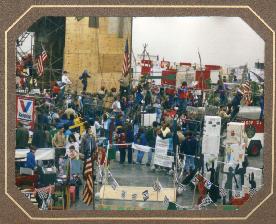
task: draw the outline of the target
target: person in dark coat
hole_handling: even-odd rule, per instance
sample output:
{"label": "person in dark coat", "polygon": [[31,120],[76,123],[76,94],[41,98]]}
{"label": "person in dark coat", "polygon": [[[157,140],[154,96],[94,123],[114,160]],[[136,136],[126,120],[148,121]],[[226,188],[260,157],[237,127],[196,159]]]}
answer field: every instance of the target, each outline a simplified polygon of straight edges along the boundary
{"label": "person in dark coat", "polygon": [[96,150],[97,146],[96,147],[96,142],[95,138],[91,129],[91,126],[87,125],[86,127],[86,131],[84,135],[82,136],[81,141],[80,148],[80,152],[84,154],[84,158],[85,162],[90,156],[91,158],[93,154]]}
{"label": "person in dark coat", "polygon": [[19,149],[27,148],[28,146],[29,136],[29,132],[27,128],[26,129],[20,121],[18,124],[18,128],[16,130],[16,148]]}
{"label": "person in dark coat", "polygon": [[241,91],[237,91],[237,92],[231,103],[232,109],[230,120],[233,120],[237,114],[238,114],[239,110],[240,103],[243,97],[243,93],[242,95]]}
{"label": "person in dark coat", "polygon": [[[145,128],[140,127],[138,132],[135,138],[135,143],[140,145],[147,146],[148,144],[144,129]],[[137,153],[137,158],[136,163],[138,164],[142,164],[143,156],[144,156],[144,152],[138,150]]]}
{"label": "person in dark coat", "polygon": [[88,80],[87,79],[91,77],[89,74],[88,70],[86,68],[82,74],[79,79],[82,81],[83,87],[83,91],[85,92],[87,88],[88,82]]}
{"label": "person in dark coat", "polygon": [[[126,126],[126,142],[128,143],[132,143],[134,140],[134,134],[132,126],[130,123],[127,123]],[[127,147],[128,153],[128,163],[131,164],[132,164],[132,151],[133,153],[132,145],[129,144]]]}
{"label": "person in dark coat", "polygon": [[30,146],[30,152],[27,153],[27,155],[25,167],[30,169],[34,170],[36,166],[35,156],[36,148],[34,146]]}
{"label": "person in dark coat", "polygon": [[186,159],[185,160],[184,172],[189,173],[191,168],[193,171],[195,168],[195,158],[197,147],[197,140],[195,139],[190,131],[187,131],[185,135],[186,138],[185,139],[182,143],[180,148],[180,152],[181,154],[185,154]]}
{"label": "person in dark coat", "polygon": [[44,148],[46,144],[47,141],[45,133],[42,126],[40,124],[37,124],[36,128],[37,127],[34,131],[32,138],[32,145],[36,147],[37,148]]}

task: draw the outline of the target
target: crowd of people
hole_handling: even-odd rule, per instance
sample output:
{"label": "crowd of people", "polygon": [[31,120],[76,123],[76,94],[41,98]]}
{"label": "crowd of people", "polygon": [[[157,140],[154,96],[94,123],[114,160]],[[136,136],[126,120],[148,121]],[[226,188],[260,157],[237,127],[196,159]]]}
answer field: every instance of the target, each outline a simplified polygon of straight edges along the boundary
{"label": "crowd of people", "polygon": [[[120,155],[120,164],[126,163],[126,154],[128,164],[143,164],[144,151],[138,151],[135,158],[133,158],[132,142],[153,148],[147,154],[147,166],[152,166],[152,152],[154,152],[156,137],[167,138],[173,138],[173,152],[171,152],[174,156],[178,145],[180,156],[183,160],[184,157],[180,154],[187,155],[184,170],[187,174],[195,168],[195,155],[200,155],[199,145],[196,134],[198,130],[192,128],[188,121],[189,119],[193,119],[187,111],[187,106],[202,106],[203,102],[202,98],[194,94],[184,81],[180,87],[175,90],[173,94],[168,94],[165,88],[156,88],[154,82],[145,81],[134,88],[129,88],[122,87],[118,92],[115,87],[108,91],[105,87],[101,87],[96,93],[89,93],[86,91],[87,87],[87,79],[91,77],[86,69],[80,77],[83,84],[83,90],[80,95],[71,91],[70,86],[71,82],[66,71],[63,73],[61,83],[57,82],[50,91],[49,89],[39,96],[35,96],[36,106],[36,116],[35,127],[33,131],[31,143],[29,141],[29,132],[20,122],[16,131],[16,148],[27,148],[30,144],[32,148],[44,148],[51,147],[55,148],[55,165],[59,168],[59,157],[67,157],[73,159],[83,159],[84,161],[100,148],[106,154],[106,141],[99,141],[99,139],[107,139],[112,146],[107,160],[115,159],[116,152],[119,151]],[[220,106],[218,110],[217,115],[222,117],[225,124],[234,118],[239,111],[239,106],[243,96],[239,90],[230,103],[228,102],[227,91],[227,87],[220,78],[215,93],[220,99]],[[156,120],[150,126],[144,127],[141,118],[143,113],[156,113]],[[204,121],[200,120],[199,123]]]}

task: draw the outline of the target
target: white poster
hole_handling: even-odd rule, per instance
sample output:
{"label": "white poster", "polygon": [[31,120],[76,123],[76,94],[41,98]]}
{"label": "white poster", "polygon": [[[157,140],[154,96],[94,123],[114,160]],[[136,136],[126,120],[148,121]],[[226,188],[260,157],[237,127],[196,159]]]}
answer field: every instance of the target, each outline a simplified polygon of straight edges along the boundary
{"label": "white poster", "polygon": [[157,165],[165,167],[172,167],[172,164],[174,160],[174,157],[172,156],[168,156],[167,154],[170,149],[171,151],[172,146],[172,142],[171,139],[163,139],[158,136],[157,135],[156,141],[154,159],[154,164]]}
{"label": "white poster", "polygon": [[167,156],[155,154],[154,159],[154,164],[157,165],[164,167],[168,167],[171,168],[172,166],[173,160],[174,162],[174,157],[172,156]]}
{"label": "white poster", "polygon": [[[53,148],[38,148],[36,151],[35,156],[35,160],[51,160],[55,159],[55,149]],[[26,161],[26,159],[27,153],[31,150],[29,149],[16,149],[15,152],[15,159],[19,159],[21,160],[18,161]],[[24,159],[20,159],[21,158],[25,158]]]}

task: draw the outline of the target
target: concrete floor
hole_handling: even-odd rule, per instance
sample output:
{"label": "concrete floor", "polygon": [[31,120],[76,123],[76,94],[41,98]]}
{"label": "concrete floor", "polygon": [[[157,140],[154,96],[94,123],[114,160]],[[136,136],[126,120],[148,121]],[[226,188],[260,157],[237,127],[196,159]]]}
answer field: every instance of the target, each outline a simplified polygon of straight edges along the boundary
{"label": "concrete floor", "polygon": [[[159,171],[152,171],[151,168],[145,165],[129,164],[127,162],[124,164],[119,164],[118,159],[119,161],[118,154],[116,161],[112,161],[109,168],[113,176],[116,180],[121,186],[142,186],[146,188],[151,189],[154,182],[157,179],[157,177],[163,187],[174,187],[173,181],[173,177],[167,174],[167,171],[163,170]],[[117,200],[103,200],[95,199],[95,205],[96,209],[115,210],[166,210],[162,202],[137,201]],[[193,191],[190,187],[187,187],[187,190],[180,195],[178,195],[176,203],[183,206],[187,209],[191,209],[193,204],[193,199],[196,202],[198,198],[198,193]],[[263,149],[259,157],[248,157],[249,161],[249,166],[259,168],[263,167]],[[86,206],[81,200],[81,194],[80,196],[80,200],[75,203],[70,209],[75,210],[92,210],[92,206]],[[95,185],[96,192],[100,192],[101,185]],[[147,163],[147,155],[146,153],[143,159],[143,163]],[[216,205],[220,205],[223,203],[219,200]],[[223,180],[220,178],[220,182]],[[134,154],[134,158],[136,158]]]}

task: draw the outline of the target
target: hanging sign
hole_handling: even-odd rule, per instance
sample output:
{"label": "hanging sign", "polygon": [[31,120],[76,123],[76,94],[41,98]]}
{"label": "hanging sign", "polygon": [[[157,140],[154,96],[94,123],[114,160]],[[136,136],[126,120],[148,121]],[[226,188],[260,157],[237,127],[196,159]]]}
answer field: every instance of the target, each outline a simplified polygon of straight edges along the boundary
{"label": "hanging sign", "polygon": [[34,128],[34,124],[35,118],[34,119],[35,107],[35,102],[33,98],[29,97],[17,96],[16,99],[16,123],[21,122],[25,127],[29,129],[33,129]]}

